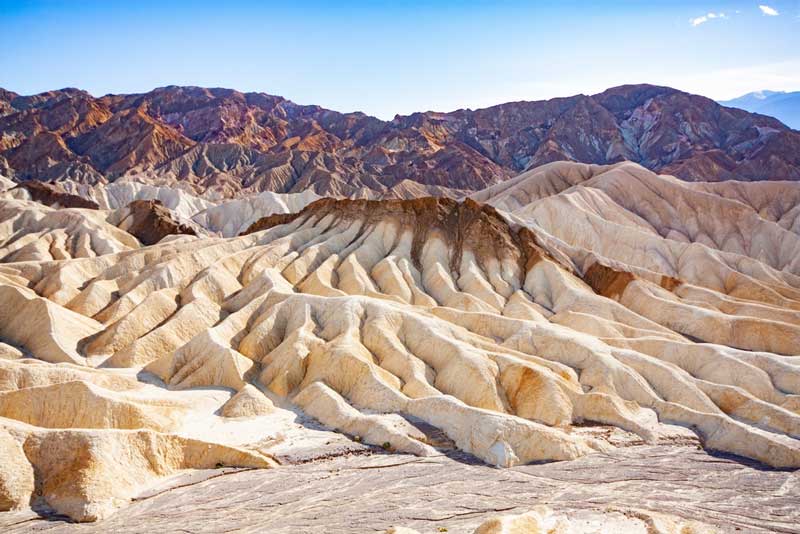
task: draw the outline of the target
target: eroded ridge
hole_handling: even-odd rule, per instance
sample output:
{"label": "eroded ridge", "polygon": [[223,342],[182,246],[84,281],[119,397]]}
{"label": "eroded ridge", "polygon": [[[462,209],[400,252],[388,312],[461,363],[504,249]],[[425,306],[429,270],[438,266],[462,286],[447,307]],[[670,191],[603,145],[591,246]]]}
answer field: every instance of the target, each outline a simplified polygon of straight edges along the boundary
{"label": "eroded ridge", "polygon": [[[2,425],[21,448],[16,461],[48,477],[46,449],[35,444],[57,433],[74,432],[82,440],[124,440],[143,455],[141,441],[186,439],[174,414],[188,409],[179,396],[210,385],[236,392],[220,414],[274,416],[270,399],[289,403],[327,426],[385,448],[424,456],[435,454],[437,444],[422,427],[439,428],[456,447],[494,465],[507,466],[539,460],[569,460],[614,446],[574,426],[586,422],[615,426],[653,442],[674,431],[667,423],[690,428],[706,447],[745,456],[775,467],[800,467],[800,369],[794,359],[800,338],[800,301],[790,273],[773,281],[787,307],[753,291],[745,297],[721,287],[715,275],[705,284],[700,273],[665,273],[579,248],[542,227],[540,220],[505,214],[479,202],[426,198],[408,201],[319,200],[296,215],[273,217],[242,237],[169,240],[151,246],[85,258],[0,265],[0,298],[9,305],[0,310],[0,336],[4,340]],[[155,477],[179,468],[213,464],[260,466],[270,465],[269,450],[234,446],[220,441],[207,458],[192,456],[192,443],[175,443],[184,453],[177,462],[168,447],[151,445],[171,458],[169,468],[149,467]],[[71,486],[59,492],[90,508],[103,490]],[[114,470],[100,452],[74,469]],[[31,492],[52,493],[23,485],[18,502]],[[140,382],[155,374],[167,388]],[[75,512],[75,518],[96,518],[96,512]],[[40,407],[63,405],[56,414]]]}

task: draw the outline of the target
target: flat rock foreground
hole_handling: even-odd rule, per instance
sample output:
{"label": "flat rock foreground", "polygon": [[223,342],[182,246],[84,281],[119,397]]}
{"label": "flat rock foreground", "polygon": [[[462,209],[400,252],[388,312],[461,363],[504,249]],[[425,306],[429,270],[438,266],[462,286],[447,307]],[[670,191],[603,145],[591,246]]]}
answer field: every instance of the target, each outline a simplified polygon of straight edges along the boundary
{"label": "flat rock foreground", "polygon": [[462,455],[421,458],[407,455],[377,453],[342,456],[267,470],[198,472],[136,497],[133,503],[103,522],[70,525],[58,520],[44,520],[32,511],[9,512],[0,516],[2,532],[266,532],[284,534],[303,532],[348,533],[390,532],[398,524],[422,533],[470,533],[498,516],[517,516],[547,508],[540,522],[563,529],[485,530],[480,532],[547,533],[672,534],[798,532],[800,520],[797,499],[800,481],[795,473],[765,469],[749,462],[707,453],[692,445],[670,446],[637,445],[602,455],[592,455],[573,461],[495,469]]}
{"label": "flat rock foreground", "polygon": [[414,532],[693,533],[716,532],[800,532],[800,193],[797,182],[685,183],[630,163],[602,166],[560,162],[541,167],[463,199],[362,200],[307,197],[294,212],[285,198],[211,206],[177,193],[157,193],[180,204],[180,211],[144,195],[146,188],[127,188],[128,206],[63,208],[64,193],[26,189],[4,182],[0,211],[0,502],[2,531],[53,530],[121,531]]}

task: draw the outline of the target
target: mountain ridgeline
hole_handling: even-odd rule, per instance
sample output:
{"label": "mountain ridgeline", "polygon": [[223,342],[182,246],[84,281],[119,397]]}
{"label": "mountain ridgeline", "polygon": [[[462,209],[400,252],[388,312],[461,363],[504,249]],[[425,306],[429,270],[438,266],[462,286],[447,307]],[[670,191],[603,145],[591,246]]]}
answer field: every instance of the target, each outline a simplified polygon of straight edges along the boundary
{"label": "mountain ridgeline", "polygon": [[179,186],[196,194],[233,197],[266,191],[285,193],[313,189],[317,194],[369,198],[406,198],[424,195],[457,196],[479,190],[546,163],[561,160],[603,164],[631,160],[662,174],[672,174],[686,181],[723,181],[800,180],[800,134],[773,118],[723,106],[707,98],[664,87],[629,84],[591,96],[581,95],[534,102],[513,102],[482,109],[416,113],[385,121],[359,113],[341,113],[310,105],[298,105],[282,97],[224,89],[169,86],[143,94],[93,96],[82,90],[66,89],[25,97],[0,88],[0,173],[19,181],[72,181],[90,185],[124,178],[157,185]]}

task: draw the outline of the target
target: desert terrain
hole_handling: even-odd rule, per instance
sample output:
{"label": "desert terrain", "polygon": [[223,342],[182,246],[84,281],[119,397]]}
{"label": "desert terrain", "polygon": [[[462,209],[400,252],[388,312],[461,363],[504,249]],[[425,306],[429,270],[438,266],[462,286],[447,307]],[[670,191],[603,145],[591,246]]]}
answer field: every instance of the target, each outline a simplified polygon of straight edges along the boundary
{"label": "desert terrain", "polygon": [[800,394],[800,183],[795,181],[686,181],[627,160],[604,165],[555,160],[494,183],[434,197],[424,186],[398,198],[379,187],[370,195],[320,189],[239,193],[234,198],[166,183],[2,180],[0,198],[0,506],[3,531],[176,531],[191,523],[191,532],[247,531],[292,532],[549,532],[580,533],[799,532]]}

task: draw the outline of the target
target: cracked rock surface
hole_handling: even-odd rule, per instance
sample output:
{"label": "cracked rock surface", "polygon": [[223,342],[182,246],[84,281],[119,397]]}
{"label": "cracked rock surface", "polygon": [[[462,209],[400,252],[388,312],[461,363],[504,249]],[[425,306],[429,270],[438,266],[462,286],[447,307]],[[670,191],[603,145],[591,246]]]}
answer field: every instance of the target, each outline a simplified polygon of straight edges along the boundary
{"label": "cracked rock surface", "polygon": [[767,469],[732,458],[709,454],[692,445],[658,446],[636,445],[602,455],[591,455],[575,461],[492,469],[465,455],[425,457],[379,454],[344,456],[273,469],[236,472],[198,481],[139,500],[102,523],[75,525],[37,519],[29,513],[0,515],[0,528],[7,532],[124,532],[159,531],[216,532],[225,531],[285,533],[311,532],[342,533],[384,532],[393,526],[412,528],[421,533],[435,533],[441,526],[456,534],[472,533],[480,524],[499,514],[522,514],[541,504],[572,517],[587,517],[604,512],[664,514],[683,521],[698,521],[725,533],[800,533],[800,516],[796,497],[800,481],[797,473]]}

